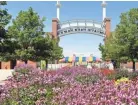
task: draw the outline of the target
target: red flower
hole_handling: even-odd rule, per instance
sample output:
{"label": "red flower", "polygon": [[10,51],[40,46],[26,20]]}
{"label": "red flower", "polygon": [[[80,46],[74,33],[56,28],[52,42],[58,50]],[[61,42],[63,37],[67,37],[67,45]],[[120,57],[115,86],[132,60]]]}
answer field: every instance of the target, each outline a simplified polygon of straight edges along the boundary
{"label": "red flower", "polygon": [[101,74],[106,75],[104,76],[110,75],[116,72],[112,71],[114,70],[105,69],[100,71],[103,73]]}

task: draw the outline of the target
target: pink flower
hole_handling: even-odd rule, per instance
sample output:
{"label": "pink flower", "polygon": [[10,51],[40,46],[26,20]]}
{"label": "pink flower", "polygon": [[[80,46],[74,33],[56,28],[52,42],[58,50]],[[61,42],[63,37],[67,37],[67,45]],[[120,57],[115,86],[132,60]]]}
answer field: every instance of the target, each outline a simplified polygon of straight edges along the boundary
{"label": "pink flower", "polygon": [[47,90],[46,92],[46,89],[40,88],[42,89],[38,89],[38,93],[41,94],[46,94]]}

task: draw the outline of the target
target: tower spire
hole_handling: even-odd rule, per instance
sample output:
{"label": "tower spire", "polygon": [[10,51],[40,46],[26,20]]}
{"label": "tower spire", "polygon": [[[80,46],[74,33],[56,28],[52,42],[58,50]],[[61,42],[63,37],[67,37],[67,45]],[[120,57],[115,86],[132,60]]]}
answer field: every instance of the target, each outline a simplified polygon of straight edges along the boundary
{"label": "tower spire", "polygon": [[57,17],[60,21],[60,8],[61,6],[60,1],[57,1],[56,8],[57,6]]}
{"label": "tower spire", "polygon": [[106,17],[106,5],[107,5],[105,1],[102,2],[103,14],[103,22]]}

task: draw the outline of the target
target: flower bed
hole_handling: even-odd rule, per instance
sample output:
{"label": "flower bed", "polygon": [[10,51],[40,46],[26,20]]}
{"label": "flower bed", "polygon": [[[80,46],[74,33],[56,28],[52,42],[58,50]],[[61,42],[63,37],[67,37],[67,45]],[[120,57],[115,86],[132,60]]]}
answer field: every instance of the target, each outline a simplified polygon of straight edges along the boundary
{"label": "flower bed", "polygon": [[115,79],[113,78],[106,78],[110,75],[116,75],[116,72],[111,71],[107,70],[89,69],[87,69],[83,67],[73,67],[60,69],[56,71],[42,71],[27,65],[23,65],[15,68],[15,72],[13,73],[13,77],[9,77],[7,82],[6,85],[0,87],[0,105],[54,105],[119,105],[123,104],[136,105],[138,104],[138,80],[135,75],[135,81],[131,81],[131,80],[128,82],[123,79],[119,80],[124,82],[119,82],[116,86],[115,83]]}
{"label": "flower bed", "polygon": [[111,75],[115,73],[115,71],[107,69],[103,69],[102,68],[101,73],[106,76]]}

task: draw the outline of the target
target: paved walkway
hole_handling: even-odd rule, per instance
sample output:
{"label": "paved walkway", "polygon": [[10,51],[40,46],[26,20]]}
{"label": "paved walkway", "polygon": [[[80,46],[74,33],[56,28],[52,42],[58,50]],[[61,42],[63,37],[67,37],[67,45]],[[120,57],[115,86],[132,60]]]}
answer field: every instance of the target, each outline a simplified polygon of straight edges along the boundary
{"label": "paved walkway", "polygon": [[13,70],[2,70],[4,69],[0,70],[0,85],[2,81],[6,80],[8,76],[12,76],[12,74]]}

